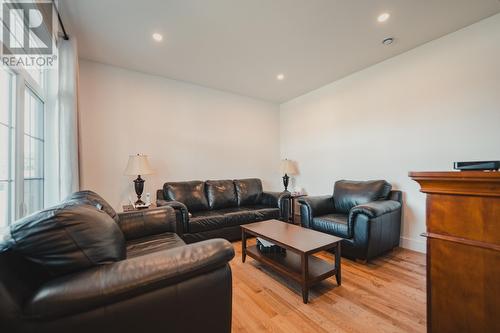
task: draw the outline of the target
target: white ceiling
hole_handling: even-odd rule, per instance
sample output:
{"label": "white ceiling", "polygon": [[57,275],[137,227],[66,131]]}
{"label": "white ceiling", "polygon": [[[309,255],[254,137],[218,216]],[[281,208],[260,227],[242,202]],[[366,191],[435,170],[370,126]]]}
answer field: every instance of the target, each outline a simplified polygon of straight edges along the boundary
{"label": "white ceiling", "polygon": [[[275,102],[284,102],[371,65],[500,12],[500,0],[141,0],[62,0],[61,13],[69,31],[78,38],[80,57],[92,60]],[[388,12],[392,15],[386,23],[377,23],[377,17],[381,12]],[[150,37],[154,31],[164,35],[164,41],[158,44]],[[396,41],[391,47],[382,45],[381,40],[392,35]],[[278,73],[284,73],[286,77],[282,82],[275,79]]]}

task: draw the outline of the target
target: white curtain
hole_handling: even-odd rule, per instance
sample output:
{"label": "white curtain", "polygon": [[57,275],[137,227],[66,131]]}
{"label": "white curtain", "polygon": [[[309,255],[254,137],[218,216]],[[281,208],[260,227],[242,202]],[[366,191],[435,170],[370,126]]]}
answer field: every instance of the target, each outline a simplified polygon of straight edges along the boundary
{"label": "white curtain", "polygon": [[73,37],[68,40],[61,39],[59,42],[58,54],[59,66],[58,74],[59,76],[57,100],[58,106],[58,133],[59,149],[58,153],[59,169],[59,198],[63,199],[73,192],[79,190],[79,181],[78,116],[78,62],[77,43]]}

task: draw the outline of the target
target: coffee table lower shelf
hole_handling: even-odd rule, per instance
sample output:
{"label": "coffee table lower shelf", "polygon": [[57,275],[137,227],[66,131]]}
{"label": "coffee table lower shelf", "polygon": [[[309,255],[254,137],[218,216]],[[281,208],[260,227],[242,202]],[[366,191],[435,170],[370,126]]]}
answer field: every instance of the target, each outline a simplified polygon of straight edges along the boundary
{"label": "coffee table lower shelf", "polygon": [[[307,255],[307,270],[304,270],[302,256],[288,249],[285,254],[271,253],[263,253],[254,245],[246,248],[246,255],[247,255],[255,260],[265,264],[279,273],[288,277],[301,284],[303,288],[304,303],[307,303],[308,299],[308,292],[309,287],[335,275],[337,278],[337,283],[340,285],[339,277],[335,265],[312,255]],[[303,276],[303,271],[307,271],[308,277]]]}

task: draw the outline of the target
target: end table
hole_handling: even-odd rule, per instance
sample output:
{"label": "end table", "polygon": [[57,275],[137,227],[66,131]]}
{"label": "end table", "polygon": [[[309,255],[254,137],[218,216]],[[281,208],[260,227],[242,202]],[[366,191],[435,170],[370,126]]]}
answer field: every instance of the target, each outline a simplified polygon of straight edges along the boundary
{"label": "end table", "polygon": [[154,208],[158,207],[156,205],[156,203],[150,203],[152,204],[148,207],[144,208],[135,208],[132,204],[124,205],[122,206],[123,212],[127,212],[136,211],[145,210]]}
{"label": "end table", "polygon": [[297,220],[299,221],[295,221],[296,219],[295,220],[296,214],[299,218],[301,213],[297,213],[298,208],[298,204],[297,199],[301,197],[305,197],[307,195],[303,194],[297,194],[291,193],[290,197],[289,198],[289,215],[287,223],[288,222],[294,224],[300,224],[300,219]]}

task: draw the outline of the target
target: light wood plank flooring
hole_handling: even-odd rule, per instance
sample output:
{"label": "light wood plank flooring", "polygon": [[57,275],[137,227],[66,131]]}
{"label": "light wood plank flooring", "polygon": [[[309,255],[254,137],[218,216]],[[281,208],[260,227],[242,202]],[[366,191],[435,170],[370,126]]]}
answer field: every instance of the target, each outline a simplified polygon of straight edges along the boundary
{"label": "light wood plank flooring", "polygon": [[[426,326],[425,256],[419,253],[399,248],[386,255],[365,264],[354,262],[342,257],[342,287],[337,287],[334,276],[311,288],[309,295],[309,304],[303,304],[299,285],[275,273],[270,269],[248,257],[245,264],[241,263],[241,242],[233,242],[237,254],[231,263],[233,275],[233,332],[281,332],[285,333],[302,332],[425,332]],[[323,251],[319,256],[333,262],[333,255]],[[248,240],[251,245],[255,240]]]}

